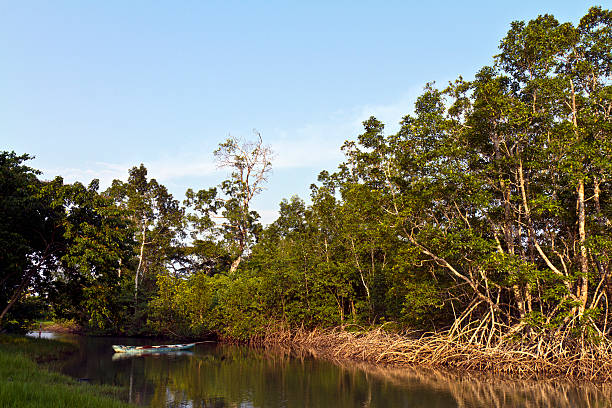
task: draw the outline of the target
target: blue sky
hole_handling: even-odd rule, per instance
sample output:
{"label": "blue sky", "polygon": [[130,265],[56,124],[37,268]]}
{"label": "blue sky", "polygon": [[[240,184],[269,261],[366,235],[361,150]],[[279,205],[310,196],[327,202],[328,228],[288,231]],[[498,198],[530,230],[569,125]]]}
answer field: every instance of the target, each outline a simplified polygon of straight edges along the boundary
{"label": "blue sky", "polygon": [[255,128],[277,153],[267,190],[258,197],[255,206],[267,222],[273,220],[279,201],[295,194],[308,198],[308,188],[322,169],[333,170],[342,159],[339,146],[360,133],[360,123],[372,114],[387,124],[388,131],[396,130],[398,121],[412,110],[412,104],[426,82],[446,83],[461,74],[469,80],[479,68],[490,63],[512,20],[527,20],[548,12],[560,20],[576,22],[595,3],[577,0],[537,1],[418,1],[301,1],[242,1],[0,1],[0,149],[36,155],[31,165],[42,170],[47,178],[62,174],[68,182],[100,178],[103,188],[114,178],[126,178],[128,168],[144,163],[152,177],[165,184],[179,200],[187,188],[209,188],[224,178],[225,172],[214,167],[212,151],[229,135],[251,138]]}

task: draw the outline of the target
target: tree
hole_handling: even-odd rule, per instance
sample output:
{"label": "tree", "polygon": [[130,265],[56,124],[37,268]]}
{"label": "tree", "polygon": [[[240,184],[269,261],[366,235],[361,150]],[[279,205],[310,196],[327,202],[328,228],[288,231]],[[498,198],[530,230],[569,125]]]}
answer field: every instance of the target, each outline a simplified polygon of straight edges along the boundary
{"label": "tree", "polygon": [[98,180],[93,180],[87,187],[78,182],[71,184],[63,184],[62,178],[57,178],[43,188],[63,210],[64,246],[61,251],[60,261],[53,272],[53,279],[44,292],[58,317],[73,318],[84,327],[98,331],[115,332],[122,330],[127,304],[120,298],[123,281],[120,267],[129,261],[134,247],[131,230],[126,220],[124,211],[115,204],[112,199],[100,194]]}
{"label": "tree", "polygon": [[456,322],[479,320],[479,327],[496,334],[510,326],[510,332],[554,327],[558,331],[579,326],[601,331],[606,322],[610,254],[608,201],[610,165],[612,161],[610,99],[611,12],[593,7],[577,26],[559,23],[551,16],[541,16],[527,23],[515,22],[502,43],[495,67],[483,67],[472,83],[459,80],[442,91],[429,86],[415,104],[415,114],[404,117],[398,135],[383,136],[375,119],[365,122],[366,132],[356,143],[348,144],[346,168],[354,181],[378,193],[381,208],[394,219],[396,231],[413,252],[413,272],[428,266],[435,284],[450,304],[464,313]]}
{"label": "tree", "polygon": [[[94,180],[87,188],[79,183],[65,184],[60,177],[44,182],[37,179],[39,172],[22,164],[29,156],[3,152],[0,156],[0,207],[2,216],[0,220],[0,272],[1,323],[26,294],[35,295],[55,306],[62,306],[62,317],[76,318],[80,323],[116,329],[117,303],[112,296],[119,284],[117,273],[122,261],[126,259],[133,246],[120,210],[112,202],[98,193],[98,181]],[[94,298],[102,293],[105,299],[103,304],[93,302]],[[25,323],[27,316],[13,316]]]}
{"label": "tree", "polygon": [[[112,186],[104,193],[115,201],[119,207],[123,209],[132,227],[133,237],[137,244],[137,251],[134,255],[137,262],[132,266],[134,277],[134,303],[138,305],[138,296],[144,282],[153,285],[157,274],[163,272],[170,268],[183,233],[183,222],[184,210],[163,185],[159,184],[155,179],[147,180],[147,169],[142,165],[130,169],[127,184],[119,180],[114,180]],[[130,265],[125,265],[121,268],[129,269]]]}
{"label": "tree", "polygon": [[272,151],[270,147],[263,144],[261,136],[258,132],[256,141],[242,141],[235,137],[230,138],[220,145],[214,153],[219,167],[230,168],[232,172],[229,179],[222,182],[220,187],[226,196],[223,206],[222,215],[224,219],[223,228],[227,240],[233,243],[230,246],[234,259],[230,268],[230,273],[235,272],[242,260],[245,252],[251,245],[255,235],[261,228],[257,222],[259,215],[254,211],[250,211],[250,205],[255,195],[259,194],[263,189],[263,185],[267,180],[271,170]]}
{"label": "tree", "polygon": [[63,229],[60,221],[63,215],[61,207],[53,206],[52,198],[40,192],[44,184],[37,179],[40,172],[22,163],[33,158],[27,154],[19,156],[12,152],[0,152],[0,324],[12,308],[22,297],[32,285],[36,285],[45,279],[58,261],[57,250],[63,246]]}
{"label": "tree", "polygon": [[224,205],[224,201],[217,197],[217,188],[201,189],[196,193],[191,189],[187,189],[184,204],[188,210],[185,216],[186,225],[191,239],[190,243],[182,247],[176,261],[181,266],[178,272],[187,275],[202,271],[211,276],[219,272],[229,269],[231,262],[231,254],[224,244],[215,219],[216,215]]}

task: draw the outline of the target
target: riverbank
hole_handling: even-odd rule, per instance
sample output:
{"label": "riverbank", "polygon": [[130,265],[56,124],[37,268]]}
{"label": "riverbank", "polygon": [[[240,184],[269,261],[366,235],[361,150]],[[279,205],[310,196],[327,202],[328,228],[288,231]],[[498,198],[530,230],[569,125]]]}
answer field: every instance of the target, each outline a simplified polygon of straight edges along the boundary
{"label": "riverbank", "polygon": [[83,329],[77,324],[73,321],[58,321],[60,322],[52,321],[44,321],[38,323],[33,329],[34,332],[39,331],[43,331],[56,333],[71,334],[83,334]]}
{"label": "riverbank", "polygon": [[[397,333],[386,330],[382,327],[366,328],[351,326],[329,329],[289,329],[270,325],[263,335],[253,337],[248,343],[253,345],[301,349],[316,357],[337,362],[361,362],[384,368],[429,368],[488,375],[511,379],[561,379],[587,381],[597,383],[612,382],[612,341],[605,339],[587,341],[565,337],[555,339],[551,336],[529,341],[522,337],[503,336],[491,337],[474,335],[474,330],[420,334],[414,333]],[[78,333],[78,328],[62,323],[49,323],[42,330],[63,333]],[[219,341],[227,343],[245,343],[228,337],[219,336]],[[176,338],[182,341],[188,339]]]}
{"label": "riverbank", "polygon": [[118,401],[124,391],[116,387],[92,385],[79,382],[69,377],[50,371],[62,360],[78,350],[73,345],[52,340],[27,338],[20,336],[0,335],[0,406],[8,408],[68,407],[119,408],[127,408],[131,406]]}
{"label": "riverbank", "polygon": [[253,342],[269,346],[281,346],[305,349],[316,357],[336,361],[349,361],[364,362],[380,366],[396,368],[419,367],[490,374],[513,379],[548,379],[559,378],[603,383],[612,381],[612,342],[604,340],[598,342],[544,341],[529,343],[510,338],[495,342],[469,341],[455,333],[446,332],[433,334],[417,335],[391,333],[380,328],[350,331],[340,328],[335,329],[293,330],[271,329]]}

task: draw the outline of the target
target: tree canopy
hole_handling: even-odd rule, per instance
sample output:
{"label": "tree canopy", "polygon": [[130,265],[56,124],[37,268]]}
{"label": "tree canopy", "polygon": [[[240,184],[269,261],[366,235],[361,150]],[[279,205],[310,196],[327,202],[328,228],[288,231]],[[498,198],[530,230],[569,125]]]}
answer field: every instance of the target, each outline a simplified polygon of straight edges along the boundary
{"label": "tree canopy", "polygon": [[160,333],[179,336],[197,336],[210,332],[245,340],[259,335],[272,326],[307,328],[383,324],[390,329],[470,333],[467,340],[492,344],[514,338],[535,344],[544,338],[610,339],[612,228],[612,12],[594,6],[575,26],[545,14],[527,22],[513,22],[490,66],[481,67],[472,80],[461,78],[442,87],[427,83],[412,112],[401,120],[399,132],[388,134],[383,123],[372,117],[363,122],[363,133],[343,144],[344,159],[335,171],[321,171],[308,200],[297,197],[281,200],[277,221],[263,228],[251,204],[270,174],[272,153],[259,135],[252,142],[229,138],[214,153],[219,165],[230,170],[227,179],[217,186],[188,190],[181,204],[141,166],[130,169],[127,182],[116,180],[107,191],[98,192],[98,183],[66,185],[60,178],[42,182],[37,171],[24,165],[30,156],[4,152],[0,157],[0,280],[0,325],[29,298],[45,299],[57,316],[72,317],[93,330],[118,333]]}

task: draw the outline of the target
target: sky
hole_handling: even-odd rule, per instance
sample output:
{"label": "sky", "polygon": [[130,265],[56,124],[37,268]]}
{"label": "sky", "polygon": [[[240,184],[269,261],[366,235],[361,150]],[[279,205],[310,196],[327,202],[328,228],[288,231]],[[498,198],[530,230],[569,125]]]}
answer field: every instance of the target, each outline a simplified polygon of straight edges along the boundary
{"label": "sky", "polygon": [[310,186],[322,169],[333,171],[343,159],[340,146],[361,133],[361,122],[373,115],[385,123],[387,132],[398,131],[400,118],[412,112],[412,105],[426,83],[434,81],[442,87],[460,75],[469,80],[483,66],[491,64],[498,45],[514,20],[529,20],[541,14],[552,14],[560,21],[577,23],[591,5],[607,5],[579,0],[533,1],[229,1],[33,1],[0,1],[0,149],[36,156],[30,165],[41,170],[46,180],[61,174],[67,182],[82,181],[85,185],[97,177],[105,189],[114,178],[126,180],[129,168],[144,163],[150,176],[166,186],[181,201],[187,188],[197,190],[212,187],[228,176],[228,170],[216,168],[212,151],[229,136],[253,140],[255,130],[275,152],[272,175],[253,205],[267,224],[275,219],[279,202],[296,194],[307,200]]}

